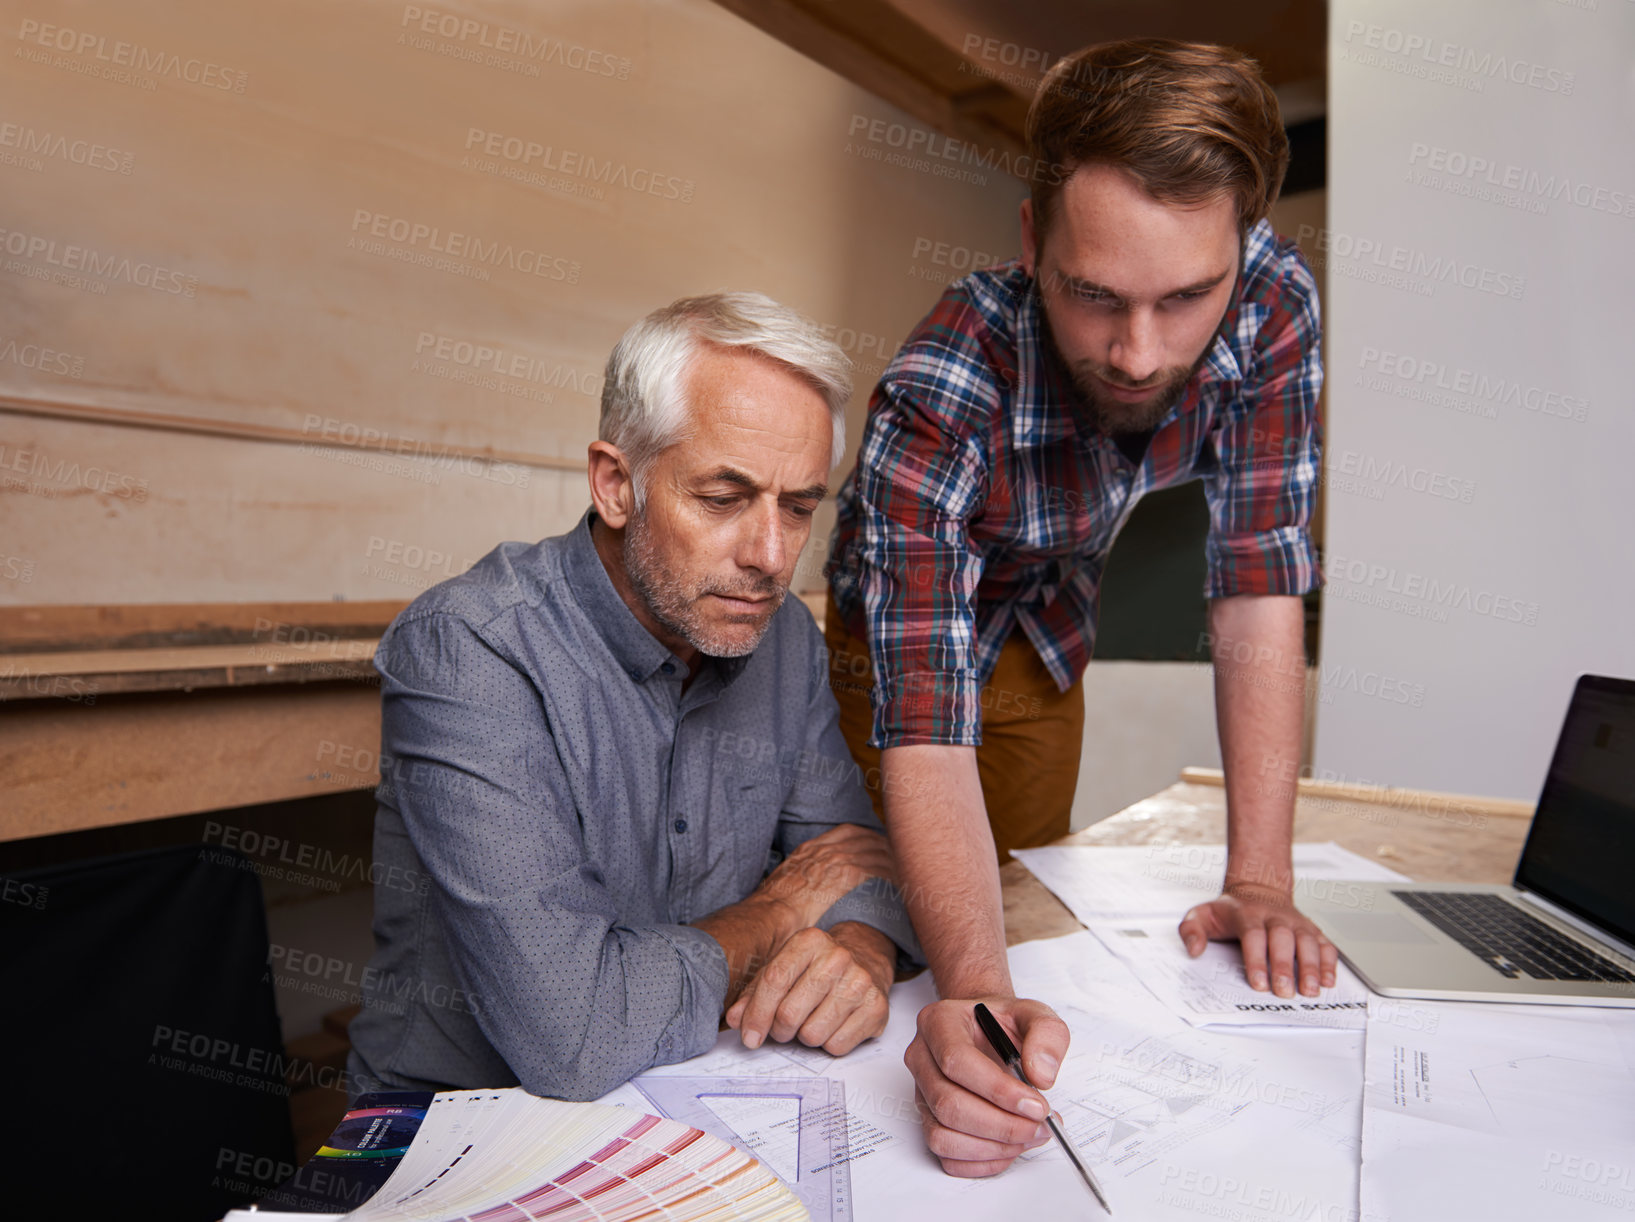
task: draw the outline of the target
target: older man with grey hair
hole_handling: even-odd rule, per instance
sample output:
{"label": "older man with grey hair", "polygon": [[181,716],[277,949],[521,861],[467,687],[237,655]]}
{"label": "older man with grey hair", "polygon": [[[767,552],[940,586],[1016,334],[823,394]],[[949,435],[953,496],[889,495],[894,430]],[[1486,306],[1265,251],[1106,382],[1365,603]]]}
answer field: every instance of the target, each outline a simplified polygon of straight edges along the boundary
{"label": "older man with grey hair", "polygon": [[422,594],[393,622],[376,653],[383,697],[382,782],[377,795],[375,955],[364,978],[364,1009],[352,1026],[351,1090],[523,1087],[539,1095],[592,1099],[650,1066],[682,1060],[712,1047],[723,1019],[752,1048],[771,1037],[843,1053],[883,1030],[897,960],[919,953],[892,878],[892,859],[838,727],[821,633],[788,585],[842,446],[848,363],[811,323],[760,294],[684,298],[638,322],[618,343],[607,366],[599,439],[589,447],[590,508],[572,532],[534,544],[502,543],[467,572]]}

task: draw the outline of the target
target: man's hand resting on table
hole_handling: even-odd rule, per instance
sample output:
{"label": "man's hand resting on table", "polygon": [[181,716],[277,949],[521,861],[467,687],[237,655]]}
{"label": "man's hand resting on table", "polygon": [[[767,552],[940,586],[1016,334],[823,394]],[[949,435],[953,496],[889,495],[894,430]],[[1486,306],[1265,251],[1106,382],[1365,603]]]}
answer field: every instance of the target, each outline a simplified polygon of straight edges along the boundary
{"label": "man's hand resting on table", "polygon": [[1319,987],[1334,987],[1336,980],[1337,950],[1314,923],[1297,910],[1289,893],[1257,883],[1228,884],[1219,898],[1191,909],[1180,922],[1179,933],[1190,955],[1197,958],[1209,940],[1239,940],[1246,976],[1251,988],[1285,998],[1294,996],[1297,967],[1299,992],[1306,996],[1318,996]]}
{"label": "man's hand resting on table", "polygon": [[743,1045],[754,1050],[768,1037],[777,1042],[796,1040],[839,1056],[884,1030],[889,1013],[887,997],[894,979],[896,950],[891,940],[877,930],[857,922],[841,922],[828,932],[808,926],[788,938],[724,1014],[727,1026],[740,1030]]}
{"label": "man's hand resting on table", "polygon": [[1053,1085],[1071,1037],[1066,1024],[1043,1002],[993,997],[938,1001],[920,1011],[917,1034],[903,1058],[916,1083],[916,1095],[927,1145],[949,1175],[970,1178],[992,1176],[1004,1170],[1022,1153],[1051,1139],[1045,1121],[1049,1104],[1038,1091],[1022,1083],[997,1059],[975,1018],[974,1005],[982,1000],[1013,1038],[1029,1080],[1042,1089]]}
{"label": "man's hand resting on table", "polygon": [[860,922],[842,921],[826,932],[814,926],[835,903],[871,876],[894,880],[894,865],[888,841],[879,832],[845,823],[798,845],[745,899],[692,923],[715,938],[726,952],[729,977],[724,1018],[727,1026],[740,1030],[745,1047],[757,1048],[769,1036],[780,1043],[796,1039],[839,1055],[881,1032],[888,1016],[887,996],[895,976],[896,947],[886,935]]}

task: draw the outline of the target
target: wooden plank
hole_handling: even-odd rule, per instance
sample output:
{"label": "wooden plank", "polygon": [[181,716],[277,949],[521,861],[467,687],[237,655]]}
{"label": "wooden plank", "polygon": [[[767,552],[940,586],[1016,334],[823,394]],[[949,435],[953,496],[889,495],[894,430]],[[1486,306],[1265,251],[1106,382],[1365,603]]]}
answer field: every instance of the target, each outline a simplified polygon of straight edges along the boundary
{"label": "wooden plank", "polygon": [[213,419],[123,407],[111,407],[66,400],[57,400],[0,394],[0,412],[54,419],[85,421],[151,430],[182,432],[198,435],[329,448],[372,450],[412,459],[465,458],[571,472],[584,472],[585,459],[492,447],[420,442],[399,436],[344,439],[335,436],[317,437],[296,428],[225,419]]}
{"label": "wooden plank", "polygon": [[1007,946],[1038,939],[1057,937],[1079,931],[1084,928],[1064,905],[1017,859],[1000,866],[1002,901]]}
{"label": "wooden plank", "polygon": [[352,602],[291,602],[0,606],[0,654],[117,649],[162,648],[245,643],[270,645],[378,637],[408,602],[396,599]]}
{"label": "wooden plank", "polygon": [[19,668],[32,667],[42,674],[83,675],[190,669],[214,669],[296,664],[320,661],[368,661],[379,641],[378,635],[359,638],[285,643],[215,645],[160,649],[123,649],[49,652],[8,655],[8,660]]}
{"label": "wooden plank", "polygon": [[97,697],[156,692],[187,692],[217,688],[237,688],[336,681],[379,682],[371,661],[322,662],[244,667],[148,670],[139,669],[82,676],[35,672],[13,667],[9,659],[0,665],[0,703],[49,699],[64,699],[81,703],[93,703]]}
{"label": "wooden plank", "polygon": [[897,10],[879,0],[834,0],[810,8],[793,0],[715,0],[718,4],[804,55],[942,133],[974,143],[984,151],[1008,155],[1006,165],[1013,165],[1025,148],[1023,129],[1028,101],[1002,87],[996,92],[990,79],[960,74],[965,59]]}
{"label": "wooden plank", "polygon": [[11,654],[0,658],[0,701],[58,698],[93,704],[96,696],[120,693],[312,682],[340,679],[374,682],[377,678],[371,660],[379,637],[245,645],[220,645],[173,649],[132,649]]}
{"label": "wooden plank", "polygon": [[60,701],[0,704],[0,793],[4,794],[0,841],[370,787],[378,782],[377,754],[380,736],[379,689],[362,683],[327,683],[314,685],[109,698],[90,705]]}
{"label": "wooden plank", "polygon": [[[1496,818],[1532,819],[1536,806],[1534,802],[1425,790],[1338,782],[1301,777],[1297,782],[1299,794],[1304,797],[1316,797],[1377,804],[1402,809],[1409,808],[1430,810],[1445,813],[1478,813]],[[1180,781],[1191,784],[1224,786],[1224,774],[1218,769],[1188,767],[1182,770]]]}
{"label": "wooden plank", "polygon": [[[1421,880],[1488,883],[1510,879],[1529,825],[1525,820],[1461,808],[1456,804],[1390,806],[1374,802],[1303,793],[1296,800],[1295,837],[1296,841],[1331,841]],[[1111,844],[1142,845],[1224,843],[1226,826],[1225,791],[1220,785],[1181,782],[1059,842],[1065,844]]]}

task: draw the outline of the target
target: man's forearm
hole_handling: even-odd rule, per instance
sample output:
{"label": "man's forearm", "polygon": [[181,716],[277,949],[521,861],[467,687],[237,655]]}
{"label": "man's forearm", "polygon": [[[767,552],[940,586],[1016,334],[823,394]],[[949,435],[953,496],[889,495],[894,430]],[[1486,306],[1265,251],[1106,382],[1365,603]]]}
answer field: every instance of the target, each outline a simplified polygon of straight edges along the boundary
{"label": "man's forearm", "polygon": [[1286,894],[1292,891],[1292,839],[1295,785],[1304,719],[1306,679],[1303,643],[1303,608],[1297,596],[1239,595],[1217,600],[1210,607],[1218,736],[1221,747],[1229,816],[1226,885],[1263,887]]}
{"label": "man's forearm", "polygon": [[728,985],[722,1009],[730,1007],[747,984],[787,939],[801,927],[797,915],[789,905],[758,892],[742,900],[692,922],[692,926],[712,936],[724,949],[728,968]]}
{"label": "man's forearm", "polygon": [[954,998],[1011,994],[1012,988],[1006,955],[997,858],[983,800],[974,747],[916,745],[886,748],[881,763],[887,829],[896,859],[901,891],[941,997]]}

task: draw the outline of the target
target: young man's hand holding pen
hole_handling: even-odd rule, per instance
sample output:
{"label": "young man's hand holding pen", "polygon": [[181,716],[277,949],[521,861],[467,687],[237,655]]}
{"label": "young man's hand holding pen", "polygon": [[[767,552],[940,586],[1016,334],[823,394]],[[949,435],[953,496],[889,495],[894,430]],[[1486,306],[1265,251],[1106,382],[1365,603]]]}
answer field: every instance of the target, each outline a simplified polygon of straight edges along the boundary
{"label": "young man's hand holding pen", "polygon": [[[978,1002],[973,1007],[975,1017],[985,1036],[1001,1060],[1014,1075],[1025,1083],[1028,1079],[1023,1069],[1021,1056],[1004,1029],[985,1004]],[[1046,1115],[1046,1125],[1090,1191],[1105,1211],[1111,1214],[1111,1209],[1099,1184],[1078,1150],[1068,1138],[1055,1115]]]}
{"label": "young man's hand holding pen", "polygon": [[1052,1140],[1045,1122],[1050,1107],[1039,1091],[1016,1079],[986,1051],[990,1047],[972,1008],[979,999],[1018,1036],[1024,1070],[1035,1087],[1051,1087],[1071,1039],[1066,1025],[1044,1002],[991,995],[983,998],[942,1000],[923,1009],[918,1018],[918,1033],[903,1058],[917,1083],[917,1097],[927,1144],[949,1175],[973,1178],[990,1176],[1005,1170],[1022,1152]]}

